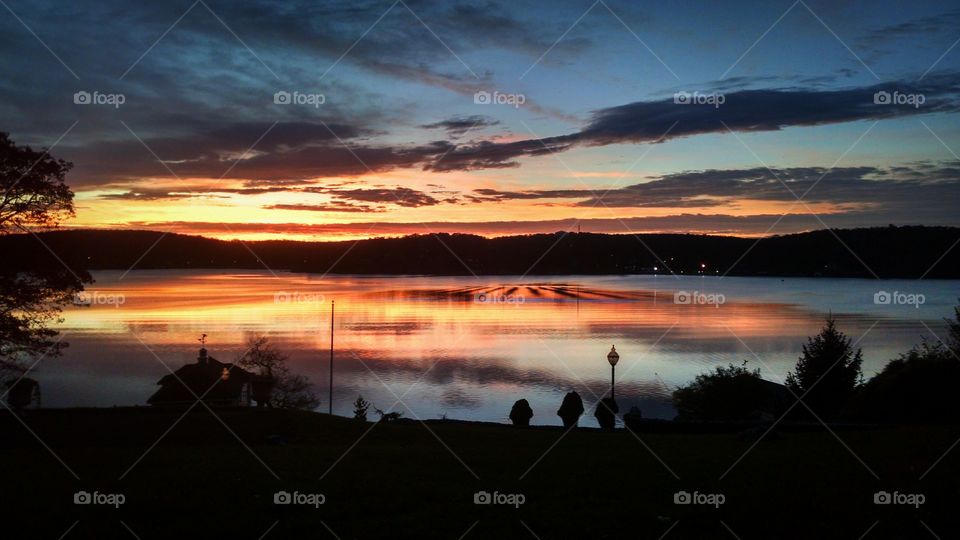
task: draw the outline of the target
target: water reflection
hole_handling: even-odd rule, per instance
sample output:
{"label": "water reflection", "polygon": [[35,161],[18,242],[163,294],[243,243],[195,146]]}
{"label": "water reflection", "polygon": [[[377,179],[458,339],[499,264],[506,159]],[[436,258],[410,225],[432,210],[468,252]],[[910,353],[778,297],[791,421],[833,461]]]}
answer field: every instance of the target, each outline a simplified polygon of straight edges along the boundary
{"label": "water reflection", "polygon": [[[195,358],[195,337],[208,333],[211,353],[226,362],[241,352],[247,334],[264,334],[291,356],[291,367],[310,377],[321,391],[327,387],[329,301],[336,300],[335,413],[348,414],[358,393],[383,409],[396,402],[386,383],[413,411],[396,406],[408,416],[504,421],[514,400],[528,398],[535,415],[532,423],[560,424],[555,412],[565,392],[577,389],[590,408],[609,387],[609,367],[604,356],[614,342],[621,354],[616,392],[623,411],[637,404],[648,417],[672,417],[668,399],[672,389],[717,364],[746,361],[777,382],[792,368],[804,339],[818,330],[827,311],[835,313],[843,330],[862,343],[865,375],[872,374],[886,362],[930,334],[924,323],[939,334],[959,291],[956,281],[884,283],[885,288],[923,292],[928,302],[920,308],[873,305],[876,282],[865,280],[789,280],[754,278],[588,277],[538,278],[380,277],[327,276],[203,271],[133,271],[121,280],[119,272],[97,272],[91,291],[123,296],[122,304],[70,307],[61,326],[71,346],[61,359],[45,360],[37,373],[47,406],[100,406],[144,404],[160,377]],[[719,305],[677,304],[675,291],[723,294],[725,301]],[[587,413],[584,424],[595,422]]]}

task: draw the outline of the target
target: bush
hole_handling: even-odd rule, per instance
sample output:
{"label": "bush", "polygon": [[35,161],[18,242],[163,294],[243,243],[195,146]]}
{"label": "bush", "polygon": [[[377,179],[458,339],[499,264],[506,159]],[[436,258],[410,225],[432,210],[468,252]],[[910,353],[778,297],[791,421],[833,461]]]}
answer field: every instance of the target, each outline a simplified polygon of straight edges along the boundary
{"label": "bush", "polygon": [[560,408],[557,410],[557,415],[561,417],[564,427],[571,428],[577,425],[580,416],[583,414],[584,410],[582,399],[577,392],[571,391],[565,395]]}
{"label": "bush", "polygon": [[609,398],[604,398],[597,403],[594,414],[601,428],[605,430],[611,430],[615,428],[616,420],[616,415],[619,411],[619,408],[614,398],[607,397]]}
{"label": "bush", "polygon": [[714,371],[698,375],[692,383],[673,392],[673,402],[678,414],[677,420],[684,421],[736,422],[758,420],[778,415],[785,409],[789,395],[784,386],[761,379],[759,370],[750,370],[742,365],[718,366]]}
{"label": "bush", "polygon": [[956,390],[960,384],[960,363],[951,350],[939,344],[931,345],[925,343],[889,362],[882,371],[866,383],[854,402],[851,413],[855,418],[867,421],[897,423],[955,423],[960,421],[960,395]]}
{"label": "bush", "polygon": [[527,400],[525,399],[520,399],[515,402],[512,407],[509,416],[509,418],[514,425],[519,426],[529,426],[530,420],[534,414]]}

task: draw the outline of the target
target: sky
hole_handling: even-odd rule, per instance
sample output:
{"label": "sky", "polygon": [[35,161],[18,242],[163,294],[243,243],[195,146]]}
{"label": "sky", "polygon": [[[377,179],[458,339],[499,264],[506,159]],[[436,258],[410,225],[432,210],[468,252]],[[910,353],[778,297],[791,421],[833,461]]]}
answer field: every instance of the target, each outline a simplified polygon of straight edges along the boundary
{"label": "sky", "polygon": [[159,230],[231,239],[339,240],[458,231],[491,236],[572,230],[613,233],[680,232],[761,236],[827,228],[898,225],[960,225],[960,122],[960,6],[955,2],[860,2],[804,1],[709,2],[545,1],[540,2],[296,1],[59,2],[3,0],[0,21],[3,76],[0,80],[0,128],[21,144],[44,148],[74,164],[67,181],[76,194],[76,216],[68,227]]}

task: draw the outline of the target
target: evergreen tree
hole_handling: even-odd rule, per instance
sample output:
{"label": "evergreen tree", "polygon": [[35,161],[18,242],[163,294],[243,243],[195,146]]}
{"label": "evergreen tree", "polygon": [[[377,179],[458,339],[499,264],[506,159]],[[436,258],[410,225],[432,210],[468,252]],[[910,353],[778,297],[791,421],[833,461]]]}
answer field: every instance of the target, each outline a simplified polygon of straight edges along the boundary
{"label": "evergreen tree", "polygon": [[862,352],[859,348],[854,351],[850,338],[836,328],[835,321],[831,316],[818,335],[808,339],[808,343],[803,346],[803,352],[796,365],[794,372],[789,373],[786,379],[786,385],[798,397],[802,397],[804,403],[817,415],[823,418],[835,418],[862,382]]}
{"label": "evergreen tree", "polygon": [[367,422],[367,412],[371,404],[365,400],[362,395],[358,395],[358,397],[354,403],[354,419],[357,420]]}

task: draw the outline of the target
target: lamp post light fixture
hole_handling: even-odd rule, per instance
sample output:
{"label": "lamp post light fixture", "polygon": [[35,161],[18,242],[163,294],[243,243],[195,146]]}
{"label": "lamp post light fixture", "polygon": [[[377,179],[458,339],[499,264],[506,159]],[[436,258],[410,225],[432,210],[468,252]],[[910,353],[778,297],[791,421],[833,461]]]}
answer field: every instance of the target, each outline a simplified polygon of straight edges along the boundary
{"label": "lamp post light fixture", "polygon": [[618,362],[620,357],[615,348],[616,347],[612,345],[611,349],[607,356],[607,359],[611,366],[611,399],[615,398],[614,397],[615,368],[615,367]]}

